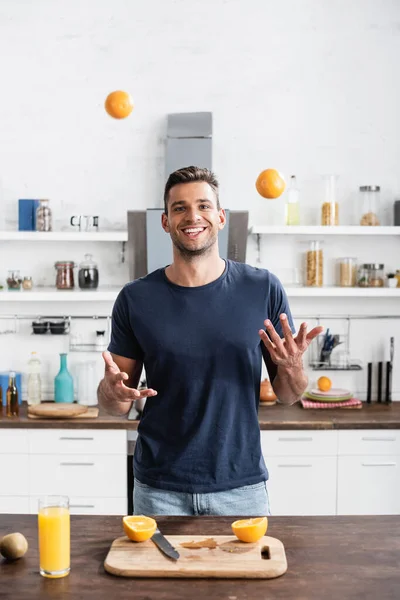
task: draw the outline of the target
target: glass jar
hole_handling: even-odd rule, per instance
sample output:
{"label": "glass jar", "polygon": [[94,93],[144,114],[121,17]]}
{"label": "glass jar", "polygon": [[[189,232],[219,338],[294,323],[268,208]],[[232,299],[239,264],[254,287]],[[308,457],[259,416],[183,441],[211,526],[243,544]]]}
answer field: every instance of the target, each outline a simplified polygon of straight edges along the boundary
{"label": "glass jar", "polygon": [[384,287],[384,264],[372,263],[361,264],[358,273],[358,287]]}
{"label": "glass jar", "polygon": [[395,278],[397,279],[397,287],[400,287],[400,270],[396,270]]}
{"label": "glass jar", "polygon": [[325,183],[325,197],[321,209],[321,225],[326,226],[335,226],[339,225],[339,205],[337,199],[337,181],[338,177],[335,175],[328,175],[324,177]]}
{"label": "glass jar", "polygon": [[323,284],[323,252],[320,246],[320,241],[312,241],[310,245],[310,249],[306,252],[306,286],[310,286],[321,287]]}
{"label": "glass jar", "polygon": [[22,278],[21,278],[19,270],[9,270],[8,273],[7,282],[8,290],[12,291],[21,289]]}
{"label": "glass jar", "polygon": [[380,209],[380,186],[360,186],[361,210],[360,226],[380,226],[380,221],[379,213]]}
{"label": "glass jar", "polygon": [[338,274],[337,285],[341,287],[355,287],[357,279],[357,275],[356,258],[346,257],[338,259]]}
{"label": "glass jar", "polygon": [[56,285],[57,289],[74,289],[74,274],[73,270],[75,266],[74,262],[68,261],[60,261],[55,263],[56,272]]}
{"label": "glass jar", "polygon": [[99,282],[99,274],[98,270],[97,265],[92,259],[92,254],[85,254],[85,260],[80,263],[79,268],[78,279],[79,287],[82,289],[97,289]]}
{"label": "glass jar", "polygon": [[39,201],[39,205],[36,211],[36,230],[44,232],[52,231],[52,214],[51,210],[49,206],[49,200],[45,199]]}
{"label": "glass jar", "polygon": [[33,284],[32,277],[26,276],[23,278],[22,285],[23,289],[26,290],[31,290],[33,286]]}

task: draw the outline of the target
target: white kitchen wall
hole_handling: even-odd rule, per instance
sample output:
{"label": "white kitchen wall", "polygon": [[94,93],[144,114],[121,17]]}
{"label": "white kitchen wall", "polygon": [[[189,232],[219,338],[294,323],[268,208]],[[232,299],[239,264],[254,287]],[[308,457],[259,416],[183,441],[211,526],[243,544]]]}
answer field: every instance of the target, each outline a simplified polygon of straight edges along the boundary
{"label": "white kitchen wall", "polygon": [[[99,214],[101,229],[126,227],[126,210],[161,206],[164,181],[164,146],[167,112],[212,110],[214,119],[213,166],[220,180],[222,205],[234,209],[249,209],[251,224],[282,224],[285,196],[275,201],[263,200],[253,185],[260,170],[275,166],[287,176],[296,173],[301,190],[302,224],[318,224],[323,191],[321,175],[332,172],[339,175],[340,224],[357,224],[357,188],[364,183],[381,185],[384,224],[391,224],[393,199],[400,198],[400,85],[400,3],[396,0],[330,0],[249,0],[177,0],[115,1],[3,0],[0,4],[0,55],[2,59],[0,94],[0,229],[17,229],[17,198],[50,198],[56,228],[68,229],[71,214]],[[92,251],[99,263],[102,284],[122,285],[128,278],[128,266],[120,263],[120,244],[34,244],[0,241],[0,283],[4,283],[8,268],[19,268],[37,282],[52,282],[54,260],[69,259],[79,261],[86,251]],[[400,268],[399,238],[332,238],[325,239],[325,283],[333,283],[334,258],[351,255],[362,261],[383,261],[388,271]],[[57,355],[66,340],[28,338],[28,320],[17,335],[0,335],[0,370],[12,368],[23,370],[31,349],[39,348],[50,387],[58,365]],[[398,299],[294,299],[290,302],[295,315],[338,314],[400,315]],[[305,244],[290,236],[263,238],[259,264],[253,235],[248,244],[248,263],[264,266],[280,274],[284,268],[301,267]],[[382,359],[392,334],[400,338],[399,320],[363,321],[352,327],[352,353],[361,360]],[[1,302],[0,314],[110,314],[111,303],[36,306]],[[116,88],[132,93],[136,108],[128,120],[111,120],[103,108],[105,96]],[[361,396],[365,391],[366,374],[335,373],[335,383],[352,386]],[[395,396],[400,399],[400,347],[395,357]],[[86,355],[70,355],[71,364],[87,359]]]}

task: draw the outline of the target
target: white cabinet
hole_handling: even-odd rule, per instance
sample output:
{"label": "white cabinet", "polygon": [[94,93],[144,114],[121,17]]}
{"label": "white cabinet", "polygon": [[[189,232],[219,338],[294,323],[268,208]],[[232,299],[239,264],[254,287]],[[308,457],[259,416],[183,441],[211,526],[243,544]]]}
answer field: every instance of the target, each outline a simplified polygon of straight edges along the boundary
{"label": "white cabinet", "polygon": [[395,430],[339,431],[338,484],[338,514],[342,515],[363,514],[400,514],[400,430]]}
{"label": "white cabinet", "polygon": [[337,457],[337,448],[338,442],[337,431],[317,431],[313,430],[291,431],[261,431],[261,443],[264,459],[269,472],[269,480],[267,484],[272,515],[336,515]]}
{"label": "white cabinet", "polygon": [[27,431],[20,429],[0,429],[0,513],[29,513],[29,461]]}
{"label": "white cabinet", "polygon": [[[127,515],[127,498],[117,497],[88,497],[70,496],[70,514],[73,515]],[[30,512],[33,514],[37,513],[39,496],[30,496]]]}
{"label": "white cabinet", "polygon": [[120,430],[101,430],[79,429],[58,429],[36,430],[29,430],[28,438],[30,454],[76,454],[80,455],[85,454],[126,455],[127,443],[126,431]]}
{"label": "white cabinet", "polygon": [[30,514],[30,509],[29,496],[0,496],[0,514]]}

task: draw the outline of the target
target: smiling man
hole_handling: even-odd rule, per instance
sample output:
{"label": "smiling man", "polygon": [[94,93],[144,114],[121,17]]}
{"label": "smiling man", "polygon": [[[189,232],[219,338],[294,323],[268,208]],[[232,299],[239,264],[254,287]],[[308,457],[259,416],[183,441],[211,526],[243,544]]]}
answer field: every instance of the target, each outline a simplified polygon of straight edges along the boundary
{"label": "smiling man", "polygon": [[[226,224],[225,212],[220,206],[216,176],[206,169],[187,167],[171,174],[165,188],[162,228],[170,235],[173,245],[173,263],[126,285],[119,294],[113,310],[111,343],[104,355],[105,374],[98,391],[99,401],[110,414],[127,415],[135,398],[147,397],[139,427],[134,459],[134,512],[138,514],[263,516],[270,513],[266,483],[269,474],[262,458],[258,417],[258,405],[262,362],[264,358],[275,392],[282,403],[291,404],[299,400],[307,384],[301,357],[311,341],[323,328],[315,328],[307,334],[307,325],[303,323],[296,337],[286,296],[279,280],[268,271],[220,258],[218,246],[218,233]],[[136,390],[144,364],[149,389]]]}

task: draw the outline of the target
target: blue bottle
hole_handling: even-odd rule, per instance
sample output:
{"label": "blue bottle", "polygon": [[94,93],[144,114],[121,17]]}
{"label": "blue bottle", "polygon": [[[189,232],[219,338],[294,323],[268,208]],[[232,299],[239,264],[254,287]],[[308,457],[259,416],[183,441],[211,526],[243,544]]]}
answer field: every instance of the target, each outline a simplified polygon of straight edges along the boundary
{"label": "blue bottle", "polygon": [[60,357],[60,370],[55,378],[55,385],[54,390],[55,402],[71,403],[74,402],[74,390],[73,379],[67,368],[67,354],[61,352]]}

